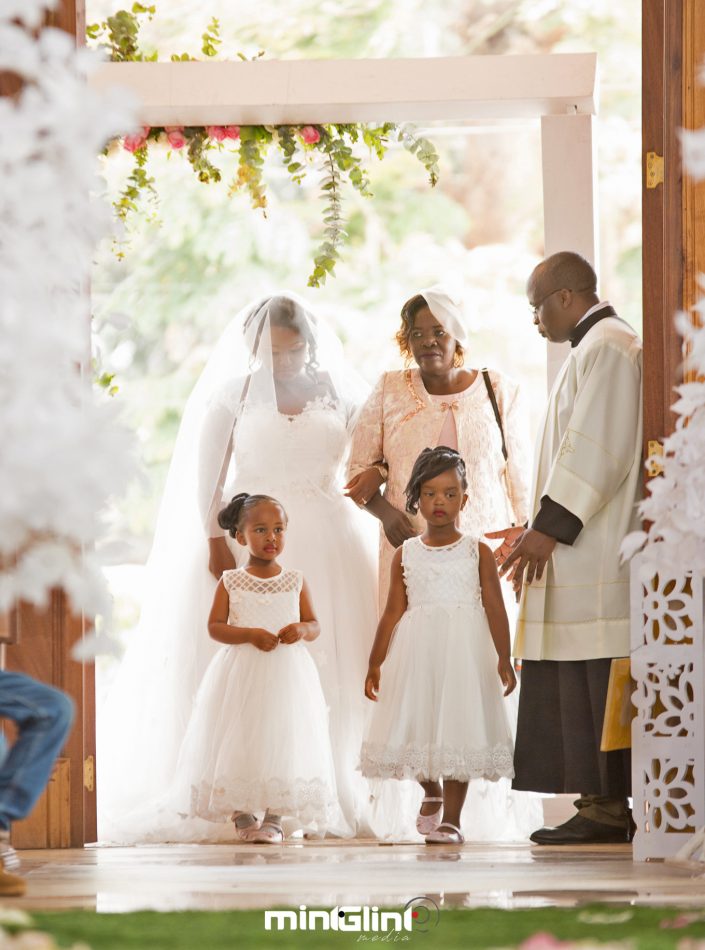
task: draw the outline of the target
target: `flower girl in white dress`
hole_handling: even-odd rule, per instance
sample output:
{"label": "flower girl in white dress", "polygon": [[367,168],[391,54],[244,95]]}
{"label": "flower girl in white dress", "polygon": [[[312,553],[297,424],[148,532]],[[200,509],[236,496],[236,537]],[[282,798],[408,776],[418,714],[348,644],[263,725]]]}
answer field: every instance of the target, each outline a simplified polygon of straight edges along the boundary
{"label": "flower girl in white dress", "polygon": [[[284,546],[287,518],[281,504],[269,496],[240,494],[220,513],[219,524],[248,549],[249,558],[241,568],[225,571],[216,589],[208,625],[210,636],[223,645],[210,663],[198,693],[177,766],[180,786],[190,794],[189,817],[221,822],[233,818],[239,838],[256,843],[280,843],[283,839],[281,816],[294,816],[308,827],[329,828],[338,809],[326,706],[316,666],[306,644],[316,639],[320,630],[301,571],[283,569],[276,561]],[[254,814],[265,813],[261,822]]]}
{"label": "flower girl in white dress", "polygon": [[456,530],[456,517],[467,502],[465,466],[460,454],[446,446],[424,450],[415,462],[406,492],[408,510],[422,515],[427,525],[423,535],[405,541],[393,557],[389,595],[370,656],[364,694],[377,703],[361,750],[361,772],[369,778],[416,779],[425,791],[416,827],[428,844],[462,843],[461,812],[471,778],[496,779],[513,776],[511,732],[502,697],[512,692],[517,684],[510,657],[509,627],[493,553],[487,545]]}

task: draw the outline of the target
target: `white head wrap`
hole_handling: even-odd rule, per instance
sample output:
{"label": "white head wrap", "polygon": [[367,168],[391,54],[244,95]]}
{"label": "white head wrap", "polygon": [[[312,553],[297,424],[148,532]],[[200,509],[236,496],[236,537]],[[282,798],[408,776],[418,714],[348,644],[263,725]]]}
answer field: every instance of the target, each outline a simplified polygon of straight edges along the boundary
{"label": "white head wrap", "polygon": [[464,316],[462,297],[460,293],[453,290],[446,284],[437,284],[429,288],[418,292],[426,301],[431,312],[447,332],[451,334],[461,345],[466,346],[468,339]]}

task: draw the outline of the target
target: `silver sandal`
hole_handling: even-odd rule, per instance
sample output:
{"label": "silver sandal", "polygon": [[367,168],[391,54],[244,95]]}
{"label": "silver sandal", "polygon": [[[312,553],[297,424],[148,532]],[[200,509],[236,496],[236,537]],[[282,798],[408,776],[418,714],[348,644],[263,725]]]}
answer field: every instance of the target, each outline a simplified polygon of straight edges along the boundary
{"label": "silver sandal", "polygon": [[279,844],[283,843],[283,831],[281,825],[277,822],[265,818],[258,829],[249,834],[247,839],[250,843],[263,844]]}
{"label": "silver sandal", "polygon": [[250,837],[252,833],[260,828],[261,822],[251,813],[235,811],[230,818],[234,824],[237,837],[241,840],[246,841],[251,841]]}
{"label": "silver sandal", "polygon": [[426,836],[437,829],[441,822],[443,797],[424,797],[421,802],[421,806],[427,803],[441,803],[438,809],[430,814],[426,815],[419,813],[416,818],[416,829],[419,834]]}
{"label": "silver sandal", "polygon": [[433,831],[425,837],[426,844],[463,844],[465,840],[460,828],[448,822],[443,822]]}

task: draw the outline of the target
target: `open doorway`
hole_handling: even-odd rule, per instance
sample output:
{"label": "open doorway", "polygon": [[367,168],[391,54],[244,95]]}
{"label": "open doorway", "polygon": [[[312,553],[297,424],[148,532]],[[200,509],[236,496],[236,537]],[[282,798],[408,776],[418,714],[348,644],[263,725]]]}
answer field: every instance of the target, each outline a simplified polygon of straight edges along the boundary
{"label": "open doorway", "polygon": [[[524,279],[543,252],[540,124],[536,121],[429,128],[428,133],[442,153],[442,180],[436,192],[429,192],[411,158],[399,151],[373,172],[372,189],[378,196],[372,205],[350,197],[348,226],[352,239],[335,281],[314,294],[318,308],[334,325],[354,363],[371,383],[382,370],[399,364],[392,343],[399,306],[418,287],[454,275],[464,288],[474,334],[473,366],[494,365],[522,381],[537,417],[545,389],[545,350],[533,331],[523,292]],[[140,564],[146,557],[161,484],[185,398],[223,324],[247,300],[276,286],[303,289],[317,210],[313,193],[299,192],[272,168],[270,177],[272,198],[266,222],[245,206],[191,180],[189,168],[166,156],[156,161],[162,225],[157,231],[146,221],[139,224],[124,262],[116,262],[105,248],[93,286],[105,369],[116,374],[116,382],[144,446],[149,485],[136,488],[115,520],[116,534],[133,538],[131,564],[115,566],[112,578],[125,595],[118,605],[117,618],[127,637],[137,615]],[[629,193],[625,162],[612,161],[623,173],[609,188],[603,280],[609,279],[611,295],[632,305],[626,316],[638,323],[638,288],[639,231],[629,225],[638,213],[638,175],[632,176],[634,195]],[[608,141],[614,157],[629,155],[635,168],[638,162],[638,121],[628,122]],[[127,315],[137,333],[103,322],[103,314],[116,310]],[[111,674],[109,660],[100,662],[98,703]],[[622,235],[618,254],[612,243],[614,233]]]}

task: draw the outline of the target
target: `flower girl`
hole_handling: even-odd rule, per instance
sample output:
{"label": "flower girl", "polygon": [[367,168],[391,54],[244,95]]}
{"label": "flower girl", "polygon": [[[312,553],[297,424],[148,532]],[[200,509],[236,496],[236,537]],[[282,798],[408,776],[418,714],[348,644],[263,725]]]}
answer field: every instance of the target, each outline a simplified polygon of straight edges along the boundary
{"label": "flower girl", "polygon": [[[216,590],[208,627],[211,637],[223,645],[211,661],[201,684],[176,771],[190,783],[190,816],[221,822],[232,817],[240,839],[256,843],[280,843],[283,839],[281,816],[297,817],[303,824],[324,831],[338,809],[325,703],[316,667],[305,644],[320,634],[305,582],[299,570],[283,570],[276,560],[283,548],[288,520],[282,506],[270,496],[239,493],[219,515],[219,524],[250,551],[246,565],[224,572]],[[265,812],[261,822],[253,814]]]}
{"label": "flower girl", "polygon": [[[456,519],[467,502],[465,465],[458,452],[444,446],[424,450],[415,462],[406,491],[408,512],[421,514],[427,524],[423,535],[405,541],[393,557],[389,595],[370,656],[364,694],[377,703],[361,751],[361,771],[369,778],[416,779],[425,794],[416,825],[428,844],[463,843],[460,818],[470,779],[511,777],[513,744],[502,697],[501,680],[505,696],[514,691],[516,680],[510,658],[509,627],[493,553],[487,545],[456,530]],[[383,677],[380,669],[387,660]]]}

